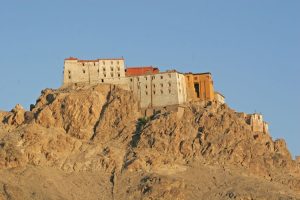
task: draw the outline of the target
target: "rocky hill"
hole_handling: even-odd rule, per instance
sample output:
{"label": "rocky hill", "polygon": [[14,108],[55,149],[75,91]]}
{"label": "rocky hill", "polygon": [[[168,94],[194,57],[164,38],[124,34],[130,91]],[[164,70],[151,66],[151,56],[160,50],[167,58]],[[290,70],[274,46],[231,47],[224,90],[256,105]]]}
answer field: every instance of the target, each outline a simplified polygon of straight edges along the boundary
{"label": "rocky hill", "polygon": [[240,115],[226,105],[215,102],[204,103],[194,102],[184,105],[182,116],[174,111],[163,110],[148,118],[144,117],[139,113],[138,104],[131,93],[112,85],[96,85],[73,88],[63,88],[56,90],[49,89],[43,90],[35,105],[31,105],[31,111],[25,111],[19,104],[11,112],[0,112],[0,199],[129,199],[179,199],[195,200],[200,199],[269,199],[300,199],[300,165],[292,159],[284,140],[273,141],[269,134],[251,131],[250,127]]}

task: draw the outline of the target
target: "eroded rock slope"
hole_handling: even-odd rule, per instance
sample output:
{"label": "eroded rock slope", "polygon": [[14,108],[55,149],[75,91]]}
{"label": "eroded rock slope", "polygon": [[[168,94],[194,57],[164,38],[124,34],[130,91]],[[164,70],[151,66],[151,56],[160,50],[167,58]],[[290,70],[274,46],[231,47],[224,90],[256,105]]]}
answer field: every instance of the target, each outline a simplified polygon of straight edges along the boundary
{"label": "eroded rock slope", "polygon": [[91,86],[53,90],[49,89],[43,90],[35,105],[31,105],[31,111],[25,111],[19,104],[11,112],[0,112],[0,199],[150,199],[300,199],[300,176],[299,165],[291,157],[284,140],[273,141],[269,134],[251,131],[250,126],[233,110],[216,102],[203,103],[195,102],[184,105],[184,115],[171,111],[161,111],[146,119],[140,115],[137,102],[131,93],[111,85],[96,85]]}

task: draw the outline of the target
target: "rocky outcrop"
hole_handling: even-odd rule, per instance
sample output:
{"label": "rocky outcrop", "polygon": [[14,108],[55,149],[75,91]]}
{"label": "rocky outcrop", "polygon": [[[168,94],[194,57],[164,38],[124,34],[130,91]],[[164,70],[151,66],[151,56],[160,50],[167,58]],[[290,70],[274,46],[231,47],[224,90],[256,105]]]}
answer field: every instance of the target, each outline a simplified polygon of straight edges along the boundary
{"label": "rocky outcrop", "polygon": [[[51,192],[59,193],[61,198],[72,199],[71,193],[76,195],[79,199],[96,199],[97,191],[94,196],[88,196],[82,191],[74,191],[78,184],[100,183],[97,188],[102,191],[103,199],[240,199],[274,199],[285,198],[296,199],[300,192],[300,181],[299,162],[293,161],[283,139],[274,141],[268,133],[253,132],[250,125],[246,123],[244,118],[226,105],[215,102],[210,102],[206,104],[194,102],[183,106],[184,111],[180,116],[174,111],[161,111],[148,118],[141,116],[137,102],[131,93],[111,85],[97,85],[73,88],[67,88],[56,90],[49,89],[43,90],[35,105],[31,105],[31,111],[26,111],[18,105],[10,112],[0,112],[0,167],[1,175],[8,178],[0,181],[3,186],[2,193],[5,197],[21,194],[28,199],[34,198],[32,195],[33,189],[40,198],[56,199]],[[70,194],[59,188],[37,186],[20,188],[13,177],[18,176],[18,181],[26,183],[24,170],[30,171],[34,177],[42,176],[50,179],[54,183],[60,180],[59,176],[67,177],[59,184],[66,184]],[[60,174],[55,177],[50,177],[44,173],[48,170],[53,170],[53,174]],[[86,176],[94,177],[87,180]]]}

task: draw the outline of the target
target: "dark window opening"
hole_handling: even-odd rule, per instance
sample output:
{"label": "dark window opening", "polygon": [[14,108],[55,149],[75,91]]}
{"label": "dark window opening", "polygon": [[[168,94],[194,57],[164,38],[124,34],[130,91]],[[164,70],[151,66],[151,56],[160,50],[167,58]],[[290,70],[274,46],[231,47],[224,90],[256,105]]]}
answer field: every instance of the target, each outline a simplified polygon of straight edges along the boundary
{"label": "dark window opening", "polygon": [[200,96],[200,90],[199,83],[195,83],[194,85],[195,91],[197,95],[197,98],[201,97]]}
{"label": "dark window opening", "polygon": [[104,81],[104,79],[101,79],[102,84]]}

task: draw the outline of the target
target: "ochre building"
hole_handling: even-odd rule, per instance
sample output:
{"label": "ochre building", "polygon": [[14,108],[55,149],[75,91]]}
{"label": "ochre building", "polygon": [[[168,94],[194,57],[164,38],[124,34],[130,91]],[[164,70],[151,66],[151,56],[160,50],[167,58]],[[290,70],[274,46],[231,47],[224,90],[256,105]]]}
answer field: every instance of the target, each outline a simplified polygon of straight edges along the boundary
{"label": "ochre building", "polygon": [[190,100],[205,100],[210,101],[214,100],[214,93],[215,95],[214,89],[213,82],[212,78],[211,73],[186,73],[185,76],[187,88],[187,99]]}

